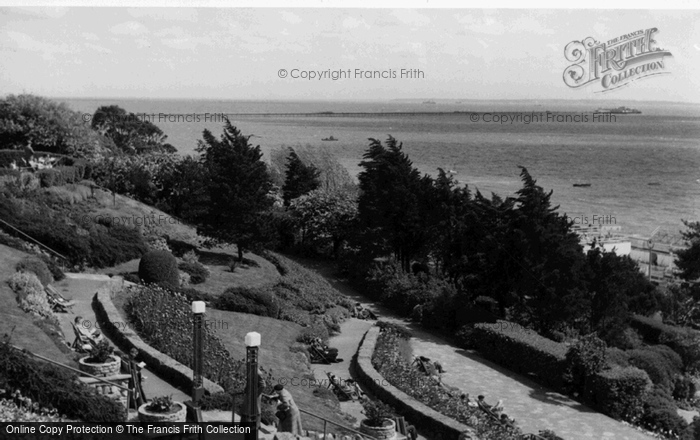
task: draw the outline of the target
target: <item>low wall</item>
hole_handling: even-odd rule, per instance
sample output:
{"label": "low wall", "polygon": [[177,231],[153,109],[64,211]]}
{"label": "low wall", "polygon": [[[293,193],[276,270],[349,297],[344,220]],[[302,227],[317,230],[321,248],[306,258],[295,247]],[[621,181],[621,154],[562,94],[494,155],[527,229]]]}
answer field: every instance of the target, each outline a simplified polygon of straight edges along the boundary
{"label": "low wall", "polygon": [[[110,296],[113,291],[120,290],[123,285],[123,280],[119,277],[114,277],[105,286],[99,289],[93,299],[93,306],[96,316],[101,328],[124,352],[128,353],[132,348],[136,348],[139,352],[138,360],[146,363],[148,368],[167,382],[189,394],[193,386],[193,370],[171,358],[167,355],[151,347],[145,342],[128,326],[120,326],[114,325],[115,322],[122,323],[123,318],[114,305]],[[203,384],[205,391],[211,394],[224,391],[222,387],[205,378]]]}
{"label": "low wall", "polygon": [[[408,422],[416,426],[420,429],[431,434],[431,438],[435,440],[448,440],[467,439],[478,440],[472,428],[442,414],[413,398],[387,382],[372,365],[371,360],[380,330],[379,327],[373,326],[368,330],[360,344],[358,351],[353,359],[354,365],[359,381],[376,396],[381,400],[395,408],[407,417]],[[461,434],[466,432],[470,434],[462,437]]]}

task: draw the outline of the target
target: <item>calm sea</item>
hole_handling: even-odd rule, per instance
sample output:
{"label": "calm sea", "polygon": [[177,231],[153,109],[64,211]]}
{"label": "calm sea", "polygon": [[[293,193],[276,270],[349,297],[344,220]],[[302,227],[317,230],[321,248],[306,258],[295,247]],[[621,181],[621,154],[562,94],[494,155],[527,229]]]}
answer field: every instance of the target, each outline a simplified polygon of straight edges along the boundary
{"label": "calm sea", "polygon": [[[598,103],[551,101],[474,101],[425,103],[419,102],[284,102],[173,100],[63,99],[74,109],[92,114],[99,106],[115,104],[133,113],[155,114],[154,122],[168,135],[168,140],[183,154],[192,154],[203,129],[208,128],[217,136],[223,124],[217,113],[281,113],[424,112],[416,115],[292,116],[230,116],[232,122],[265,151],[282,146],[311,145],[332,150],[353,175],[359,172],[359,163],[370,138],[385,140],[389,134],[401,141],[414,164],[422,172],[435,174],[438,167],[454,171],[459,182],[487,194],[511,195],[520,188],[518,165],[526,167],[542,187],[553,190],[553,201],[578,222],[621,226],[624,233],[646,235],[659,226],[667,233],[676,234],[683,228],[681,219],[696,220],[700,214],[700,106],[663,103],[602,103],[607,107],[629,106],[641,110],[642,115],[616,115],[615,120],[594,122],[592,112],[603,105]],[[568,121],[547,120],[547,110],[554,112],[570,112]],[[518,115],[519,119],[502,123],[495,120]],[[479,121],[472,121],[470,114],[454,112],[477,112]],[[590,187],[573,187],[573,183],[590,183]],[[330,136],[337,138],[337,142],[321,141]]]}

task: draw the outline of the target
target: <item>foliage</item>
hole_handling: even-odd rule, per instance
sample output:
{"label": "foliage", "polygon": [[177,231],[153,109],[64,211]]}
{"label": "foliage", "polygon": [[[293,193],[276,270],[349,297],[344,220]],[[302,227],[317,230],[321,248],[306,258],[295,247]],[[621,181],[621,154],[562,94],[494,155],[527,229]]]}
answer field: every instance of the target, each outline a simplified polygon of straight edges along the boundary
{"label": "foliage", "polygon": [[33,192],[26,197],[20,199],[0,193],[0,219],[9,223],[21,231],[66,257],[72,265],[81,265],[88,264],[94,267],[108,267],[140,257],[147,249],[145,244],[138,230],[115,224],[99,223],[86,221],[84,213],[74,207],[48,203],[48,199],[44,193]]}
{"label": "foliage", "polygon": [[[149,345],[191,368],[193,367],[193,342],[192,338],[193,318],[190,301],[182,294],[153,286],[133,286],[128,290],[125,308],[130,324]],[[211,328],[204,326],[203,331],[206,350],[204,350],[203,375],[209,379],[218,383],[228,391],[241,390],[244,385],[244,376],[243,361],[235,361]]]}
{"label": "foliage", "polygon": [[686,375],[684,375],[677,378],[674,385],[673,390],[673,397],[675,400],[682,401],[692,399],[694,398],[697,391],[697,387],[696,383],[693,378]]}
{"label": "foliage", "polygon": [[[318,179],[321,185],[319,189],[333,193],[338,191],[342,192],[350,190],[356,186],[353,178],[348,171],[346,167],[339,163],[337,158],[333,151],[325,148],[314,147],[309,145],[304,146],[300,145],[295,145],[293,149],[304,165],[315,168],[319,173]],[[276,187],[280,188],[284,185],[285,177],[285,173],[289,151],[293,147],[283,146],[275,149],[270,152],[270,171],[273,183]]]}
{"label": "foliage", "polygon": [[644,410],[643,404],[652,385],[647,373],[635,367],[623,368],[615,366],[587,377],[584,389],[585,399],[601,412],[614,418],[634,422],[638,421]]}
{"label": "foliage", "polygon": [[606,366],[606,346],[604,342],[598,338],[595,334],[590,334],[580,339],[567,350],[566,357],[567,370],[565,380],[570,387],[577,392],[582,392],[587,377],[599,372]]}
{"label": "foliage", "polygon": [[651,380],[654,384],[667,390],[672,391],[676,378],[680,375],[682,367],[682,362],[679,356],[669,348],[665,346],[655,346],[646,348],[631,350],[627,352],[630,364],[647,372]]}
{"label": "foliage", "polygon": [[72,418],[94,422],[123,422],[127,420],[124,408],[119,402],[104,396],[95,394],[92,388],[81,383],[75,374],[48,363],[36,360],[10,346],[10,340],[0,344],[0,386],[4,388],[17,389],[24,395],[44,406],[56,408],[60,413]]}
{"label": "foliage", "polygon": [[374,256],[379,257],[392,254],[404,271],[409,272],[412,259],[427,253],[430,237],[429,213],[432,207],[430,193],[432,182],[429,176],[422,177],[402,149],[402,145],[389,135],[385,146],[375,139],[370,139],[370,146],[363,156],[363,161],[359,164],[364,170],[358,175],[361,191],[358,203],[358,221],[363,234],[362,241],[374,250]]}
{"label": "foliage", "polygon": [[280,309],[274,294],[264,289],[258,288],[232,287],[224,291],[215,301],[213,305],[216,309],[245,313],[274,318],[278,318]]}
{"label": "foliage", "polygon": [[362,401],[362,405],[364,409],[365,418],[364,422],[367,426],[376,427],[382,427],[385,420],[391,420],[394,416],[392,409],[386,404],[378,400],[371,400],[367,398]]}
{"label": "foliage", "polygon": [[175,258],[170,252],[164,251],[150,251],[142,256],[139,264],[138,275],[140,279],[146,284],[161,284],[167,287],[177,288],[180,284],[177,262]]}
{"label": "foliage", "polygon": [[12,275],[8,282],[9,286],[16,294],[20,308],[26,312],[42,317],[50,319],[56,319],[43,286],[35,274],[31,272],[17,272]]}
{"label": "foliage", "polygon": [[673,326],[665,324],[652,318],[634,315],[630,321],[630,326],[638,331],[647,344],[664,344],[668,346],[681,356],[685,369],[689,371],[696,369],[700,366],[700,332],[690,328]]}
{"label": "foliage", "polygon": [[539,382],[557,389],[561,389],[566,366],[565,361],[567,348],[565,344],[559,343],[543,337],[533,331],[507,321],[499,321],[494,324],[475,324],[471,345],[485,357],[505,367],[524,374],[534,374]]}
{"label": "foliage", "polygon": [[306,246],[311,246],[320,251],[331,248],[333,256],[337,258],[342,245],[346,242],[352,232],[357,216],[357,203],[355,195],[347,191],[339,191],[331,192],[319,189],[302,196],[291,201],[289,208],[289,212],[295,224],[301,230],[301,245]]}
{"label": "foliage", "polygon": [[199,222],[198,232],[217,241],[237,244],[239,261],[243,260],[243,252],[266,242],[269,238],[261,215],[272,207],[273,200],[269,195],[272,189],[272,184],[266,164],[262,160],[262,153],[259,146],[253,147],[249,142],[249,137],[245,136],[227,120],[221,139],[216,139],[207,129],[203,133],[204,140],[199,142],[197,152],[201,154],[201,163],[205,170],[208,199],[206,211]]}
{"label": "foliage", "polygon": [[54,258],[46,255],[42,254],[38,256],[46,265],[51,274],[54,281],[60,281],[65,279],[65,275],[63,271],[59,265]]}
{"label": "foliage", "polygon": [[59,186],[75,183],[82,181],[85,175],[85,166],[81,164],[82,165],[70,166],[59,166],[54,168],[38,170],[35,174],[39,179],[41,187],[48,188],[46,187]]}
{"label": "foliage", "polygon": [[156,125],[134,113],[128,113],[123,109],[115,105],[102,106],[96,110],[91,120],[91,127],[96,131],[112,140],[119,150],[128,154],[132,154],[155,151],[162,151],[172,153],[176,152],[175,148],[165,142],[167,137]]}
{"label": "foliage", "polygon": [[9,150],[0,150],[0,168],[10,168],[13,164],[17,166],[28,166],[24,159],[28,156],[24,151],[11,149]]}
{"label": "foliage", "polygon": [[147,410],[152,412],[159,413],[165,413],[170,411],[173,406],[173,402],[172,395],[162,396],[154,397],[151,401],[146,407]]}
{"label": "foliage", "polygon": [[301,331],[297,337],[296,341],[306,344],[310,344],[317,338],[321,339],[322,341],[327,342],[330,336],[329,334],[328,327],[324,323],[323,319],[313,319],[310,324]]}
{"label": "foliage", "polygon": [[200,284],[206,281],[207,277],[211,274],[207,267],[200,263],[196,261],[183,261],[177,266],[180,270],[185,272],[190,275],[190,284]]}
{"label": "foliage", "polygon": [[538,435],[543,438],[547,440],[564,440],[563,438],[559,436],[554,432],[550,430],[541,430]]}
{"label": "foliage", "polygon": [[312,191],[317,189],[320,185],[319,177],[320,173],[313,165],[308,165],[303,162],[292,148],[290,148],[285,175],[285,180],[282,189],[284,205],[289,207],[290,201],[302,196]]}
{"label": "foliage", "polygon": [[106,362],[111,359],[114,349],[106,339],[102,339],[90,352],[90,356],[86,360],[86,362],[96,364],[101,364]]}
{"label": "foliage", "polygon": [[644,413],[640,420],[640,424],[644,427],[655,432],[659,432],[671,437],[680,435],[686,428],[687,424],[683,418],[678,415],[676,406],[669,391],[663,387],[655,386],[651,393],[650,392],[644,404]]}
{"label": "foliage", "polygon": [[480,409],[471,407],[457,397],[463,393],[459,391],[450,391],[412,366],[399,352],[401,336],[392,330],[392,326],[386,325],[387,331],[380,332],[372,358],[372,364],[381,375],[385,379],[391,384],[415,399],[444,415],[474,428],[479,439],[490,440],[518,439],[521,431],[516,427],[510,427],[492,419]]}
{"label": "foliage", "polygon": [[43,286],[46,286],[53,282],[53,278],[51,272],[44,261],[36,257],[27,257],[16,264],[15,270],[23,272],[30,272],[35,274]]}
{"label": "foliage", "polygon": [[683,220],[687,229],[681,232],[684,239],[687,245],[685,248],[675,251],[676,258],[674,262],[679,271],[680,278],[688,282],[695,284],[700,277],[700,222],[696,221],[695,222]]}
{"label": "foliage", "polygon": [[81,115],[77,112],[70,110],[67,105],[41,97],[27,94],[20,95],[9,95],[4,100],[0,100],[0,144],[15,149],[30,145],[34,150],[65,154],[78,157],[97,157],[107,154],[114,148],[114,144],[108,139],[96,132],[83,122]]}

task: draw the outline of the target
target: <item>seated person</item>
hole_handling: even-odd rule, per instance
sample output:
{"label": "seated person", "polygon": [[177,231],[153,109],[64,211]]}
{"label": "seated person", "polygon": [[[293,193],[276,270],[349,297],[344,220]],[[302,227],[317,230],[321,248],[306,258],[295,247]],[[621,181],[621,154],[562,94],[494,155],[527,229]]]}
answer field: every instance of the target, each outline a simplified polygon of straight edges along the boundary
{"label": "seated person", "polygon": [[89,325],[87,326],[83,325],[83,320],[82,316],[77,316],[75,319],[75,326],[80,333],[82,335],[97,343],[103,339],[103,336],[100,331]]}
{"label": "seated person", "polygon": [[500,416],[500,422],[506,425],[510,426],[514,426],[515,421],[514,420],[514,419],[508,417],[506,414],[502,413]]}
{"label": "seated person", "polygon": [[488,405],[485,400],[485,396],[483,395],[479,395],[478,398],[477,404],[481,407],[482,407],[488,410],[491,410],[491,405]]}

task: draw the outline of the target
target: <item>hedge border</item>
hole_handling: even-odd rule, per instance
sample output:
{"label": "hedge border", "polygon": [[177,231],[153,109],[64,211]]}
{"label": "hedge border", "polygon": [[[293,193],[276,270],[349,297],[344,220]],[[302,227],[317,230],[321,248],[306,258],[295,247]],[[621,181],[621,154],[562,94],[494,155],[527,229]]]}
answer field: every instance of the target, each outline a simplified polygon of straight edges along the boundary
{"label": "hedge border", "polygon": [[366,332],[361,341],[357,352],[352,361],[359,380],[362,384],[381,400],[389,404],[408,417],[409,421],[422,430],[429,432],[437,439],[452,440],[460,437],[461,432],[469,432],[473,437],[474,429],[442,414],[422,403],[390,384],[384,378],[374,367],[371,361],[380,331],[379,327],[373,326]]}
{"label": "hedge border", "polygon": [[[124,329],[114,325],[114,322],[122,322],[122,318],[111,300],[110,293],[114,287],[124,287],[124,280],[120,277],[114,276],[107,284],[98,290],[93,299],[93,306],[98,322],[106,334],[124,351],[128,352],[133,348],[139,349],[139,358],[145,362],[149,368],[162,379],[189,395],[193,387],[193,370],[150,346],[145,342],[128,326]],[[225,391],[222,387],[206,378],[203,378],[203,385],[206,392],[212,394]]]}

